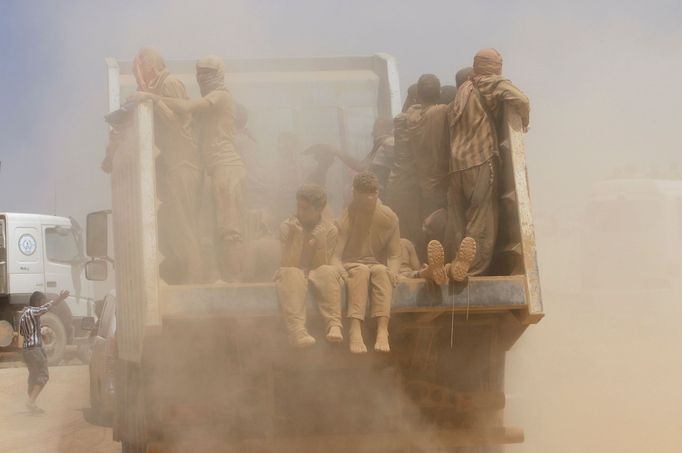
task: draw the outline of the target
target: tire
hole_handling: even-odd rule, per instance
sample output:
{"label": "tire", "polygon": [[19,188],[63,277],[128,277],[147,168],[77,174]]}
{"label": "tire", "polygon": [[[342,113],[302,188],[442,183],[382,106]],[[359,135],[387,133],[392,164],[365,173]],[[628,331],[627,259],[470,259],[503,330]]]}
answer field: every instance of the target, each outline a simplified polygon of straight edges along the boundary
{"label": "tire", "polygon": [[48,365],[52,366],[57,365],[62,361],[67,343],[67,337],[66,330],[60,318],[54,314],[48,312],[41,317],[41,322],[43,337],[43,346],[47,355],[48,361]]}

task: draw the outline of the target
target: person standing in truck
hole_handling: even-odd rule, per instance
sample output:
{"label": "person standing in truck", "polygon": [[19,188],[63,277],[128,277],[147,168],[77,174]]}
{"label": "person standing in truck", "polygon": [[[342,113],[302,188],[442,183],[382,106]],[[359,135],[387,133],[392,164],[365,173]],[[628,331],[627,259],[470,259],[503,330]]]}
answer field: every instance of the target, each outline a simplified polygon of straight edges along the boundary
{"label": "person standing in truck", "polygon": [[496,49],[483,49],[474,56],[473,75],[461,85],[448,113],[450,137],[448,212],[448,223],[446,228],[445,247],[450,253],[457,247],[466,254],[474,253],[475,257],[467,270],[460,265],[451,267],[451,277],[455,280],[463,280],[467,275],[477,275],[485,273],[492,261],[498,226],[498,176],[499,140],[502,117],[505,106],[515,109],[521,117],[523,128],[527,130],[529,119],[529,101],[526,95],[501,75],[502,67],[502,56]]}
{"label": "person standing in truck", "polygon": [[[191,114],[172,111],[165,102],[159,101],[154,104],[154,141],[161,153],[157,163],[157,180],[159,197],[162,203],[159,215],[160,250],[164,257],[160,270],[161,277],[169,283],[197,283],[203,280],[203,268],[198,236],[198,214],[203,173],[198,150],[193,135]],[[151,48],[141,48],[135,57],[132,70],[136,80],[139,94],[131,96],[131,101],[144,98],[144,93],[171,99],[189,100],[184,84],[167,69],[164,60],[156,50]],[[103,169],[110,173],[114,150],[123,133],[120,126],[113,126]]]}
{"label": "person standing in truck", "polygon": [[410,209],[410,214],[413,218],[412,222],[419,227],[418,236],[411,238],[422,261],[426,259],[426,240],[421,228],[423,221],[432,213],[446,206],[447,164],[449,138],[447,124],[447,106],[439,104],[441,87],[439,79],[434,74],[424,74],[419,78],[417,86],[417,95],[418,103],[410,107],[406,113],[406,120],[405,124],[408,146],[414,158],[419,200],[418,204]]}
{"label": "person standing in truck", "polygon": [[277,272],[275,278],[278,299],[289,338],[293,345],[301,348],[313,345],[315,341],[306,328],[306,297],[309,290],[315,299],[324,322],[327,342],[338,343],[343,341],[341,317],[341,297],[342,279],[337,268],[331,265],[337,242],[338,232],[333,223],[323,218],[322,214],[327,204],[325,189],[317,185],[307,184],[301,187],[296,194],[297,206],[296,214],[283,222],[280,228],[280,238],[282,253],[281,266]]}
{"label": "person standing in truck", "polygon": [[69,291],[62,291],[56,299],[48,302],[46,296],[42,292],[36,291],[30,296],[29,305],[20,312],[18,320],[20,334],[23,338],[23,358],[29,371],[26,408],[32,413],[44,413],[42,409],[37,406],[36,401],[39,395],[49,380],[49,373],[47,356],[43,348],[43,343],[41,331],[41,316],[48,312],[51,308],[58,305],[69,296]]}
{"label": "person standing in truck", "polygon": [[200,152],[208,175],[210,179],[215,211],[215,220],[218,244],[218,261],[224,281],[239,281],[241,277],[241,262],[243,253],[242,222],[244,210],[244,196],[246,180],[246,171],[243,161],[235,147],[236,126],[235,121],[235,103],[224,82],[224,63],[220,57],[211,55],[196,61],[196,76],[202,98],[194,100],[168,98],[152,94],[145,96],[157,102],[161,101],[177,114],[193,114],[196,121]]}

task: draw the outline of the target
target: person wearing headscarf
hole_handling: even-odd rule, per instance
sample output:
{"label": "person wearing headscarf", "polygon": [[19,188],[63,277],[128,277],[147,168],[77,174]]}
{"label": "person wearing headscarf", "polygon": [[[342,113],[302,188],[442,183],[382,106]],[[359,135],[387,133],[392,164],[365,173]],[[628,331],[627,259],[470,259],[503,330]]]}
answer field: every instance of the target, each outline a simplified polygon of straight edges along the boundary
{"label": "person wearing headscarf", "polygon": [[[159,102],[154,105],[154,137],[155,145],[160,151],[160,156],[157,160],[157,176],[158,196],[162,203],[159,212],[159,245],[164,258],[160,268],[161,277],[169,283],[197,283],[203,280],[203,268],[198,236],[197,220],[200,203],[203,170],[201,166],[198,149],[193,137],[191,114],[173,111],[163,102]],[[137,85],[138,93],[145,93],[165,98],[185,101],[189,99],[184,84],[168,71],[164,60],[157,50],[147,47],[139,50],[133,61],[132,69]],[[111,134],[115,139],[109,143],[121,142],[129,121],[113,128]],[[111,170],[113,152],[108,155],[107,169]]]}
{"label": "person wearing headscarf", "polygon": [[235,147],[235,103],[224,83],[224,63],[220,57],[211,55],[196,61],[196,77],[202,98],[196,100],[174,99],[153,94],[147,96],[157,103],[161,102],[177,113],[194,115],[198,129],[198,139],[200,152],[210,180],[214,204],[216,229],[219,245],[217,249],[222,278],[226,281],[236,281],[240,279],[243,248],[243,241],[241,228],[244,209],[244,193],[246,178],[246,171],[243,161]]}
{"label": "person wearing headscarf", "polygon": [[[483,275],[491,264],[497,234],[499,137],[505,108],[516,110],[520,116],[525,131],[529,120],[529,101],[525,94],[502,76],[502,56],[496,49],[483,49],[474,56],[473,73],[470,77],[457,75],[463,81],[448,112],[450,136],[448,214],[445,242],[446,254],[450,259],[455,258],[450,269],[457,269],[456,275],[450,275],[456,280],[462,280],[468,275]],[[463,252],[464,262],[458,259],[457,247]]]}

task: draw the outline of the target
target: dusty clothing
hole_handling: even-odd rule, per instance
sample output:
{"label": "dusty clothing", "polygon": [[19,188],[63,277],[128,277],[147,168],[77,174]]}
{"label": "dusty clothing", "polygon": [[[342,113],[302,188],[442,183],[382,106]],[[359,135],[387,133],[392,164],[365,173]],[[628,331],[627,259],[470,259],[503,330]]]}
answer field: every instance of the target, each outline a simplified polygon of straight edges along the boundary
{"label": "dusty clothing", "polygon": [[444,205],[445,191],[447,184],[447,168],[449,152],[449,145],[447,115],[448,107],[444,105],[431,105],[415,104],[407,110],[407,129],[409,136],[409,146],[413,155],[416,168],[416,178],[423,200],[440,199]]}
{"label": "dusty clothing", "polygon": [[226,166],[235,167],[244,167],[243,162],[237,151],[234,143],[236,132],[234,102],[230,93],[225,89],[216,89],[205,95],[204,99],[208,101],[211,106],[209,110],[198,114],[199,140],[201,153],[209,175],[217,168]]}
{"label": "dusty clothing", "polygon": [[[173,112],[161,101],[154,104],[154,125],[155,145],[160,149],[162,158],[170,169],[179,164],[196,168],[200,168],[200,160],[197,146],[193,138],[192,121],[192,115]],[[159,80],[153,89],[143,90],[165,97],[179,99],[189,99],[184,84],[165,69],[159,76]]]}
{"label": "dusty clothing", "polygon": [[[154,126],[155,144],[162,154],[157,161],[158,191],[162,204],[159,215],[159,236],[160,248],[165,260],[160,270],[164,279],[170,283],[196,282],[202,279],[203,267],[198,238],[198,225],[197,221],[202,181],[202,171],[198,149],[193,137],[192,115],[173,112],[161,101],[154,104]],[[167,70],[157,54],[157,70],[155,79],[147,80],[143,77],[141,67],[137,66],[135,72],[140,90],[164,97],[179,99],[188,99],[184,84]],[[144,58],[155,55],[151,50],[137,56]],[[136,59],[138,66],[144,63]]]}
{"label": "dusty clothing", "polygon": [[216,232],[220,240],[224,242],[235,243],[242,243],[242,226],[244,207],[244,187],[246,179],[246,172],[243,166],[221,166],[215,167],[211,176],[212,188],[216,222]]}
{"label": "dusty clothing", "polygon": [[[155,143],[162,153],[157,163],[159,178],[159,197],[163,203],[162,208],[166,213],[160,213],[159,229],[161,251],[167,261],[168,273],[164,277],[170,283],[196,282],[202,279],[202,261],[198,237],[198,216],[202,179],[202,173],[198,151],[193,135],[191,114],[174,113],[162,102],[156,102],[154,108],[154,125]],[[146,91],[152,92],[163,97],[182,99],[189,99],[185,89],[181,81],[164,69],[153,84],[149,84]]]}
{"label": "dusty clothing", "polygon": [[345,239],[340,259],[345,263],[382,264],[389,266],[395,272],[399,271],[401,258],[400,233],[397,216],[390,208],[378,201],[372,216],[360,214],[350,207],[343,212],[337,223],[339,231],[339,236]]}
{"label": "dusty clothing", "polygon": [[328,330],[332,327],[341,327],[341,290],[343,282],[338,270],[332,265],[322,265],[306,273],[302,269],[295,267],[283,267],[278,270],[275,279],[278,299],[288,333],[292,335],[305,331],[306,317],[306,298],[309,290],[316,302],[319,310]]}
{"label": "dusty clothing", "polygon": [[28,392],[30,393],[34,385],[45,386],[49,379],[49,375],[47,355],[42,347],[33,347],[31,348],[25,348],[22,353],[26,365],[29,372],[28,381]]}
{"label": "dusty clothing", "polygon": [[337,268],[330,265],[337,243],[337,229],[332,223],[324,219],[310,230],[305,229],[294,215],[280,225],[280,239],[282,250],[282,266],[277,272],[275,279],[278,298],[288,332],[292,335],[305,331],[306,314],[305,303],[308,291],[311,291],[328,329],[332,327],[341,327],[341,294],[342,280]]}
{"label": "dusty clothing", "polygon": [[415,247],[412,242],[404,238],[401,238],[401,262],[400,275],[409,278],[420,278],[420,270],[422,266],[416,251]]}
{"label": "dusty clothing", "polygon": [[399,194],[411,191],[417,188],[416,160],[409,145],[408,118],[406,113],[401,113],[394,118],[394,153],[393,165],[389,179],[388,191],[389,193],[389,198],[398,198]]}
{"label": "dusty clothing", "polygon": [[407,113],[401,113],[394,118],[394,163],[391,172],[385,197],[385,203],[397,214],[401,235],[414,243],[420,243],[422,239],[420,213],[419,207],[421,200],[421,193],[417,181],[417,177],[415,157],[410,146],[407,124]]}
{"label": "dusty clothing", "polygon": [[401,275],[411,275],[415,271],[419,271],[422,266],[416,252],[414,245],[408,240],[402,237],[400,241],[401,245],[401,266],[400,271]]}
{"label": "dusty clothing", "polygon": [[359,214],[352,206],[345,210],[338,222],[340,242],[337,254],[348,273],[346,280],[347,287],[348,317],[363,320],[366,312],[368,301],[371,300],[371,317],[389,317],[393,291],[400,270],[401,256],[400,231],[396,214],[378,200],[372,216]]}
{"label": "dusty clothing", "polygon": [[303,228],[295,215],[281,223],[280,230],[280,240],[282,248],[282,267],[296,267],[307,271],[331,262],[337,245],[338,233],[336,226],[330,221],[323,219],[310,232]]}
{"label": "dusty clothing", "polygon": [[477,245],[475,258],[469,270],[469,275],[479,275],[485,273],[492,261],[498,226],[498,212],[497,159],[493,158],[481,165],[451,174],[450,179],[450,190],[448,196],[448,218],[444,244],[447,260],[453,259],[461,241],[464,237],[469,236],[475,239]]}
{"label": "dusty clothing", "polygon": [[159,245],[164,258],[164,263],[160,270],[164,279],[170,283],[182,283],[186,282],[195,283],[203,279],[203,265],[198,236],[198,220],[203,176],[201,170],[192,165],[185,163],[178,163],[172,166],[163,161],[158,161],[157,183],[159,196],[162,202],[159,212]]}
{"label": "dusty clothing", "polygon": [[368,304],[371,299],[370,314],[371,318],[382,317],[390,317],[392,299],[395,280],[395,276],[384,264],[345,263],[344,267],[348,273],[346,280],[347,300],[348,306],[347,317],[355,319],[364,320]]}
{"label": "dusty clothing", "polygon": [[466,82],[459,90],[453,106],[449,111],[448,116],[450,131],[450,160],[449,169],[451,173],[471,168],[482,164],[498,154],[498,129],[502,116],[504,104],[517,109],[522,119],[523,126],[527,128],[529,119],[529,102],[527,97],[507,79],[497,75],[487,75],[485,76],[475,76],[473,80]]}

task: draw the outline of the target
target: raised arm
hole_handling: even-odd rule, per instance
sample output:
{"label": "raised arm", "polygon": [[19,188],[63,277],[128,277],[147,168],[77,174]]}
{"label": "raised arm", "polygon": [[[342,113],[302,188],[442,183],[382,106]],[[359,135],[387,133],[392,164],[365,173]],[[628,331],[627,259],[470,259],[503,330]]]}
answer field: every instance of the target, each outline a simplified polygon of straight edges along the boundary
{"label": "raised arm", "polygon": [[64,290],[59,293],[58,297],[53,300],[49,301],[41,306],[33,308],[33,314],[37,316],[41,316],[49,311],[52,307],[57,305],[66,299],[70,295],[69,291]]}
{"label": "raised arm", "polygon": [[151,100],[156,103],[163,103],[163,105],[172,111],[180,114],[197,113],[209,110],[213,104],[205,97],[196,100],[188,99],[182,99],[166,97],[162,97],[155,94],[144,92],[137,92],[129,98],[131,101],[138,102],[142,102],[147,100]]}

